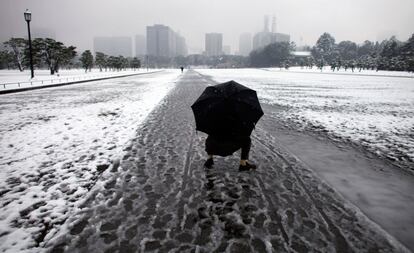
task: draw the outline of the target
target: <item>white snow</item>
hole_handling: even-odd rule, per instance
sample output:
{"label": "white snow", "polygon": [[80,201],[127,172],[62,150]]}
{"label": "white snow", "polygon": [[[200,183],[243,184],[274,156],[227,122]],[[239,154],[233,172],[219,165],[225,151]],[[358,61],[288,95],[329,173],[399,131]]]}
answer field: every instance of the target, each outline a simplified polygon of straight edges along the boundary
{"label": "white snow", "polygon": [[[45,241],[52,240],[68,217],[75,212],[99,176],[97,165],[108,165],[123,155],[123,147],[135,135],[136,131],[149,113],[162,99],[174,85],[180,74],[178,69],[146,75],[53,88],[0,96],[0,252],[42,252],[35,239],[45,237]],[[321,131],[362,144],[374,152],[402,161],[414,162],[414,79],[407,72],[370,72],[334,74],[317,70],[302,70],[293,67],[290,70],[268,69],[204,69],[196,71],[210,76],[218,82],[234,80],[257,90],[261,102],[283,106],[281,120],[292,122],[303,127]],[[18,74],[9,74],[9,80],[18,80]],[[41,234],[46,225],[50,228],[46,234]],[[4,81],[5,72],[0,72],[0,76]]]}
{"label": "white snow", "polygon": [[14,94],[2,95],[0,100],[0,252],[39,252],[34,238],[40,238],[42,229],[47,225],[51,228],[45,236],[50,239],[58,231],[60,226],[80,204],[99,176],[96,165],[108,165],[114,160],[121,157],[126,143],[133,138],[139,126],[150,112],[174,86],[180,71],[174,70],[132,77],[39,90]]}
{"label": "white snow", "polygon": [[[33,80],[30,75],[30,70],[26,70],[22,72],[15,70],[0,70],[0,90],[16,89],[29,87],[36,86],[45,86],[53,84],[57,84],[70,82],[99,79],[107,77],[120,76],[135,74],[140,73],[144,73],[149,72],[145,69],[139,69],[133,70],[129,69],[125,71],[101,71],[98,69],[93,69],[87,72],[83,69],[63,69],[54,75],[50,75],[50,70],[35,70]],[[157,69],[152,69],[149,71],[157,71]]]}
{"label": "white snow", "polygon": [[323,66],[322,72],[318,67],[314,66],[312,68],[302,67],[295,66],[288,69],[282,68],[262,68],[265,70],[277,72],[304,73],[312,73],[336,75],[347,75],[370,76],[382,76],[399,77],[414,78],[414,72],[392,71],[387,71],[365,70],[360,71],[356,67],[353,72],[349,67],[346,71],[343,67],[339,70],[332,71],[330,66]]}
{"label": "white snow", "polygon": [[210,75],[215,81],[220,82],[235,80],[257,91],[259,98],[265,103],[280,105],[288,109],[282,115],[281,120],[287,120],[295,122],[300,126],[320,131],[326,131],[335,137],[344,138],[365,146],[370,150],[378,154],[405,164],[412,164],[414,160],[414,78],[409,78],[414,74],[402,72],[380,72],[364,71],[354,75],[349,69],[347,74],[318,73],[315,69],[298,71],[299,67],[290,70],[264,69],[208,69],[196,70],[203,74]]}

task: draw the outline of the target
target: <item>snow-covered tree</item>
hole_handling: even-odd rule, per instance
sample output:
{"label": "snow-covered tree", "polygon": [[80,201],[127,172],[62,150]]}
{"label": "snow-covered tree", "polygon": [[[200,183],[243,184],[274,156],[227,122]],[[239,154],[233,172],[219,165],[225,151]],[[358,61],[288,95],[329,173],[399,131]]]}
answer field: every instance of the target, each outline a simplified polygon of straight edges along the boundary
{"label": "snow-covered tree", "polygon": [[76,47],[72,46],[67,47],[61,42],[49,38],[43,39],[45,38],[36,38],[33,42],[33,50],[34,56],[33,56],[35,64],[37,64],[41,61],[45,62],[50,70],[50,74],[52,75],[56,72],[58,72],[61,66],[69,64],[72,59],[77,55],[76,50],[75,52]]}
{"label": "snow-covered tree", "polygon": [[20,71],[23,71],[23,63],[25,55],[24,54],[25,49],[27,46],[27,40],[26,40],[22,38],[10,38],[9,40],[3,43],[8,51],[13,57],[13,61]]}
{"label": "snow-covered tree", "polygon": [[401,54],[404,59],[405,63],[406,63],[406,67],[408,71],[414,72],[414,33],[408,40],[401,48]]}
{"label": "snow-covered tree", "polygon": [[395,36],[393,36],[388,40],[384,40],[382,44],[382,48],[381,55],[383,57],[390,58],[398,56],[400,51],[399,51],[402,44],[401,42],[397,40]]}
{"label": "snow-covered tree", "polygon": [[336,50],[335,39],[335,38],[328,33],[323,33],[319,38],[316,43],[316,45],[312,48],[311,53],[312,51],[312,56],[319,62],[330,64],[334,61],[336,61],[337,56],[338,56],[335,51]]}
{"label": "snow-covered tree", "polygon": [[87,50],[82,53],[80,60],[82,64],[82,66],[85,70],[86,73],[89,69],[90,72],[93,65],[93,56],[90,50]]}
{"label": "snow-covered tree", "polygon": [[130,67],[134,69],[134,70],[138,68],[138,70],[141,66],[141,63],[139,59],[136,57],[134,57],[130,62]]}
{"label": "snow-covered tree", "polygon": [[5,69],[5,68],[9,69],[13,68],[14,57],[12,53],[7,51],[8,50],[2,50],[4,51],[0,51],[0,69]]}
{"label": "snow-covered tree", "polygon": [[101,72],[104,67],[106,70],[107,64],[108,56],[101,52],[96,52],[95,57],[95,63],[99,68]]}
{"label": "snow-covered tree", "polygon": [[359,57],[369,55],[373,56],[374,53],[375,55],[375,44],[372,42],[368,40],[365,40],[362,45],[358,46],[357,52]]}
{"label": "snow-covered tree", "polygon": [[294,49],[294,45],[286,42],[277,42],[268,45],[262,49],[257,50],[250,52],[250,62],[251,66],[258,67],[269,67],[274,66],[281,67],[285,67],[289,65],[291,55],[290,52]]}
{"label": "snow-covered tree", "polygon": [[358,53],[357,50],[357,44],[351,41],[342,41],[337,45],[337,49],[342,60],[352,60],[356,59]]}

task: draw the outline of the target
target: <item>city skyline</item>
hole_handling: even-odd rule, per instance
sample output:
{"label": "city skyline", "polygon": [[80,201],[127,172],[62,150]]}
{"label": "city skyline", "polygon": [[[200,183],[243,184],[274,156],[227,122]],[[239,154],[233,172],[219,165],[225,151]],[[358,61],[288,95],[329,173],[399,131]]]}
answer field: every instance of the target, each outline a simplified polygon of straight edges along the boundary
{"label": "city skyline", "polygon": [[100,36],[129,36],[133,37],[137,34],[145,34],[145,29],[147,25],[162,23],[174,28],[186,38],[190,53],[201,52],[204,48],[204,34],[210,32],[223,33],[223,43],[234,49],[238,48],[240,34],[248,32],[253,34],[263,30],[263,15],[277,18],[277,31],[290,34],[291,40],[299,45],[304,44],[313,45],[322,33],[327,32],[333,35],[337,41],[348,40],[361,43],[365,40],[377,41],[396,35],[398,39],[405,41],[413,32],[411,27],[414,22],[414,2],[407,0],[388,1],[384,0],[348,1],[338,1],[316,0],[311,2],[302,0],[289,1],[283,0],[259,0],[253,3],[247,2],[241,3],[235,0],[218,1],[216,0],[208,1],[201,0],[196,2],[188,0],[167,1],[155,0],[148,4],[142,1],[125,0],[122,4],[109,1],[99,1],[93,0],[86,2],[75,0],[69,2],[45,0],[32,1],[26,0],[19,1],[3,0],[0,4],[0,40],[4,41],[11,37],[23,37],[25,33],[25,24],[23,18],[23,12],[27,7],[33,14],[32,27],[46,28],[53,31],[56,35],[56,39],[75,46],[80,50],[92,49],[92,38]]}

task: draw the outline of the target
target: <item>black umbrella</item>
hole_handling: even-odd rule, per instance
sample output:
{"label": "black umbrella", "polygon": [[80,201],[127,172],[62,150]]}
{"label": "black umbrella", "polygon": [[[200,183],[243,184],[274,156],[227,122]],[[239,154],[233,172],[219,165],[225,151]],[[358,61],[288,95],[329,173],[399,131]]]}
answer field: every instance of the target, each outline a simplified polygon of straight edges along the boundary
{"label": "black umbrella", "polygon": [[221,136],[250,136],[250,135],[256,124],[263,114],[263,112],[257,97],[256,91],[246,87],[234,81],[231,81],[216,85],[207,87],[201,95],[191,107],[195,117],[196,125],[196,129],[210,135]]}

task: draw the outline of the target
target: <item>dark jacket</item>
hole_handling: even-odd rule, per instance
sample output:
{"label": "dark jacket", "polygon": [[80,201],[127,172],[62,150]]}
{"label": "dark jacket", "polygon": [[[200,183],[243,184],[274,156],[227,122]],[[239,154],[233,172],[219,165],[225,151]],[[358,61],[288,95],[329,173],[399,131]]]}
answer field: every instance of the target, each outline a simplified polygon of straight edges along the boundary
{"label": "dark jacket", "polygon": [[233,137],[229,138],[227,137],[213,136],[209,135],[206,140],[206,147],[205,151],[210,155],[228,156],[231,155],[239,149],[247,145],[250,146],[251,141],[249,136],[245,136]]}

